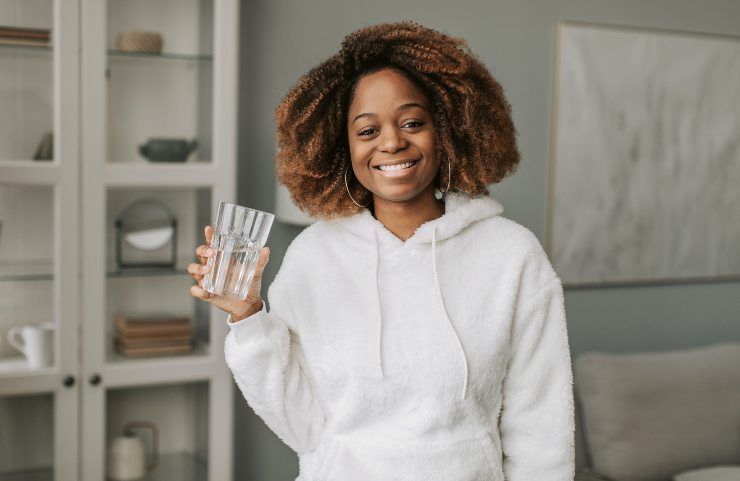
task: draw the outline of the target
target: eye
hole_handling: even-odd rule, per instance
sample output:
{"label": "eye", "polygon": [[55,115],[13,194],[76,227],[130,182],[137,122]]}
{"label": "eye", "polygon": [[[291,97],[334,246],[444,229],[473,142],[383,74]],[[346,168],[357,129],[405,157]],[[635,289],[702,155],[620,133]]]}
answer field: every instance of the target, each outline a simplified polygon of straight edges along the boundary
{"label": "eye", "polygon": [[375,129],[371,128],[367,128],[369,129],[365,129],[359,132],[359,135],[364,136],[366,136],[372,133]]}
{"label": "eye", "polygon": [[424,123],[420,121],[412,120],[414,121],[410,121],[403,125],[406,125],[404,126],[418,127],[419,127],[425,124]]}

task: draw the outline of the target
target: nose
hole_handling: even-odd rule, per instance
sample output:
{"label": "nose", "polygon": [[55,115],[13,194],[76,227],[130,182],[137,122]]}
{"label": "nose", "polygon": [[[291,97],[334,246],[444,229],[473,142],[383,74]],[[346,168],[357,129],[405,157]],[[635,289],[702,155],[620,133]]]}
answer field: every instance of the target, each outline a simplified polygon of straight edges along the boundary
{"label": "nose", "polygon": [[394,128],[386,128],[382,134],[380,147],[382,151],[392,153],[403,149],[408,145],[407,141],[399,130]]}

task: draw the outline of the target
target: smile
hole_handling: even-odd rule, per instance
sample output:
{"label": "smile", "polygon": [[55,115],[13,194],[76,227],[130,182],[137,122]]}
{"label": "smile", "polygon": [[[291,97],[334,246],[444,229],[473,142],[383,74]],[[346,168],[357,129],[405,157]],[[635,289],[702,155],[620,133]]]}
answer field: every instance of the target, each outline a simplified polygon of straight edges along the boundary
{"label": "smile", "polygon": [[388,165],[382,166],[375,166],[374,169],[378,170],[385,173],[395,173],[400,172],[407,171],[411,169],[420,162],[418,161],[410,161],[412,162],[407,162],[399,164]]}

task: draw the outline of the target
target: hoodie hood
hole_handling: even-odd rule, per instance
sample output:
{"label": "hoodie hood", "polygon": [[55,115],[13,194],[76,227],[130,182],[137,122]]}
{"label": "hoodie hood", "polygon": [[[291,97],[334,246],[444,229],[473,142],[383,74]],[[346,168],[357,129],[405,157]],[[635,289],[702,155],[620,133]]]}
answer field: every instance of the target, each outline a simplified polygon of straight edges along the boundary
{"label": "hoodie hood", "polygon": [[377,318],[377,364],[379,377],[383,379],[382,340],[382,324],[379,271],[380,265],[380,245],[393,249],[412,245],[431,244],[430,262],[432,266],[430,274],[433,276],[440,307],[450,329],[445,331],[456,345],[461,357],[462,373],[461,377],[462,381],[461,400],[466,398],[468,379],[468,359],[454,324],[447,310],[437,268],[437,243],[450,239],[475,222],[499,215],[503,212],[503,206],[499,201],[487,195],[475,197],[459,192],[449,191],[442,196],[445,206],[445,213],[438,218],[423,223],[409,239],[403,241],[392,233],[365,208],[359,213],[337,220],[339,224],[354,234],[371,242],[374,247]]}
{"label": "hoodie hood", "polygon": [[504,211],[501,203],[492,197],[485,196],[472,197],[464,193],[451,191],[444,194],[442,198],[445,204],[445,213],[438,218],[426,222],[419,227],[411,237],[404,242],[392,233],[379,221],[372,214],[369,209],[365,208],[359,213],[337,220],[341,225],[351,232],[375,243],[374,237],[377,233],[377,241],[382,244],[398,246],[428,243],[445,240],[454,236],[466,227],[480,220],[499,215]]}

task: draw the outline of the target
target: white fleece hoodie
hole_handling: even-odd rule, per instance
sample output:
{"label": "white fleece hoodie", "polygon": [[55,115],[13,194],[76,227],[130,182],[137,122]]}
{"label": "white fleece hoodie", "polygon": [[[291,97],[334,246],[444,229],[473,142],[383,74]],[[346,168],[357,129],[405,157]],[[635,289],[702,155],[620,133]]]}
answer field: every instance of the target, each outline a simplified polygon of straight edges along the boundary
{"label": "white fleece hoodie", "polygon": [[286,444],[298,453],[300,472],[296,481],[572,481],[574,474],[574,414],[571,363],[561,283],[535,235],[520,224],[501,216],[503,206],[492,197],[445,193],[445,214],[424,224],[404,243],[366,210],[342,219],[316,222],[302,231],[291,243],[266,297],[270,308],[230,325],[225,342],[225,360],[249,405]]}

